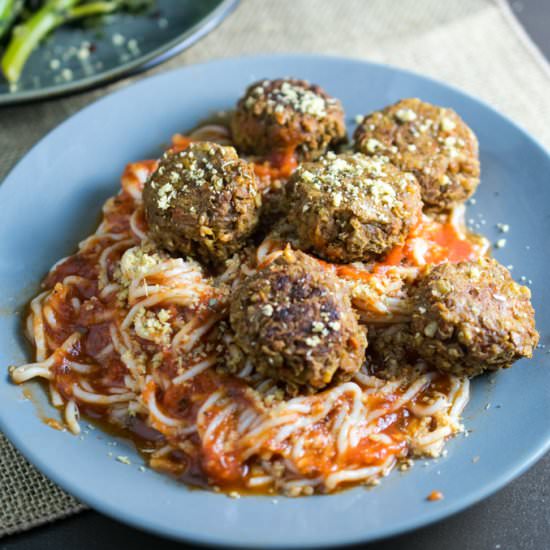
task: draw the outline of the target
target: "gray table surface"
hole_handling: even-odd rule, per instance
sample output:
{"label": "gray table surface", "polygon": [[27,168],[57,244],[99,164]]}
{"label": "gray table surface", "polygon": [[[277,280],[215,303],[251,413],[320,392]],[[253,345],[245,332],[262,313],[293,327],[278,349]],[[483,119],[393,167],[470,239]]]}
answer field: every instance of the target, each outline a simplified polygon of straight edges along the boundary
{"label": "gray table surface", "polygon": [[[441,522],[405,535],[360,547],[370,550],[428,550],[432,549],[457,550],[550,550],[550,453],[525,474],[496,494],[473,507]],[[15,536],[0,541],[0,550],[45,550],[77,548],[81,550],[142,549],[168,550],[194,547],[169,541],[144,533],[121,524],[93,511],[88,511],[71,518]],[[511,0],[512,8],[529,34],[546,56],[550,60],[550,0]]]}

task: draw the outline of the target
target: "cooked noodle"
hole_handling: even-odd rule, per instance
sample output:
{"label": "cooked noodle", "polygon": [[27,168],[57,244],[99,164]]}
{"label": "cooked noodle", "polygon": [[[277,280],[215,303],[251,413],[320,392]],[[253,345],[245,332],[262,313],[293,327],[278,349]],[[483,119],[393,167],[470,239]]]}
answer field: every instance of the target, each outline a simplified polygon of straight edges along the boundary
{"label": "cooked noodle", "polygon": [[[283,251],[285,241],[271,235],[259,245],[253,257],[237,257],[228,263],[227,271],[213,280],[192,260],[168,257],[148,243],[141,202],[141,188],[157,162],[147,161],[130,164],[123,174],[121,194],[105,203],[103,220],[96,233],[80,243],[78,253],[55,264],[46,280],[46,290],[32,301],[26,329],[35,349],[36,362],[11,369],[12,378],[18,384],[37,377],[49,381],[52,404],[61,409],[70,432],[79,433],[79,415],[90,413],[116,425],[142,424],[158,435],[148,441],[151,466],[191,479],[200,471],[204,481],[219,487],[283,492],[292,495],[334,490],[348,484],[373,484],[399,461],[415,455],[435,456],[441,452],[446,439],[462,430],[460,416],[468,400],[468,379],[429,371],[422,364],[405,371],[402,377],[385,380],[362,368],[352,380],[316,394],[287,398],[276,382],[257,374],[249,361],[237,373],[228,372],[223,359],[232,338],[226,329],[228,291],[236,280],[274,261]],[[426,219],[408,243],[410,261],[397,265],[378,265],[324,266],[333,270],[351,290],[354,304],[365,322],[386,324],[408,319],[412,311],[406,287],[436,247],[429,236],[436,223]],[[209,125],[194,132],[190,137],[228,143],[229,135],[223,126]],[[464,238],[461,212],[455,212],[449,222],[456,227],[457,238]],[[474,254],[485,253],[480,243]]]}

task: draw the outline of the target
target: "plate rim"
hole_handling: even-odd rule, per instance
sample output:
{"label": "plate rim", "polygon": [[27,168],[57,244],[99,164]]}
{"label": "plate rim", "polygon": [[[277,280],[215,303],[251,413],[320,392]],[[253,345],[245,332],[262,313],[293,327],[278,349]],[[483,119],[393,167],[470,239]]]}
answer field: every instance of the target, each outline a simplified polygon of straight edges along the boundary
{"label": "plate rim", "polygon": [[192,26],[169,41],[149,52],[125,63],[119,64],[113,68],[93,75],[87,76],[72,82],[52,85],[48,87],[14,93],[0,93],[0,107],[29,103],[43,99],[47,100],[70,95],[87,90],[91,90],[146,71],[166,61],[187,49],[202,39],[222,23],[239,5],[240,0],[220,0],[218,6]]}
{"label": "plate rim", "polygon": [[[519,124],[486,102],[469,93],[435,78],[389,64],[374,62],[365,59],[333,55],[290,53],[249,55],[221,58],[177,68],[139,80],[127,87],[115,90],[81,108],[48,132],[30,148],[15,164],[0,183],[0,201],[3,193],[10,193],[11,185],[4,191],[5,185],[19,165],[24,162],[27,156],[53,133],[59,130],[75,116],[130,88],[146,85],[149,80],[167,78],[173,73],[216,65],[239,63],[244,61],[257,62],[278,59],[330,61],[340,63],[349,63],[385,69],[433,84],[441,88],[445,88],[476,103],[508,123],[550,161],[550,152],[540,141]],[[397,528],[390,524],[377,530],[375,535],[358,535],[333,541],[298,543],[284,545],[268,542],[261,545],[266,548],[324,548],[377,541],[402,534],[430,525],[466,509],[495,493],[520,476],[550,450],[550,436],[538,443],[521,462],[512,464],[498,477],[463,496],[456,498],[449,504],[420,519],[412,518],[401,523]],[[255,548],[259,545],[252,542],[242,542],[238,544],[228,544],[220,535],[184,533],[179,529],[168,530],[158,527],[152,522],[145,523],[143,518],[127,510],[120,510],[106,501],[89,498],[85,489],[81,491],[78,485],[65,484],[63,477],[51,468],[48,462],[42,459],[23,438],[18,438],[16,426],[5,425],[0,411],[0,429],[21,454],[49,478],[65,490],[101,513],[143,531],[150,532],[165,538],[201,545],[232,548]],[[329,495],[319,498],[335,498]]]}

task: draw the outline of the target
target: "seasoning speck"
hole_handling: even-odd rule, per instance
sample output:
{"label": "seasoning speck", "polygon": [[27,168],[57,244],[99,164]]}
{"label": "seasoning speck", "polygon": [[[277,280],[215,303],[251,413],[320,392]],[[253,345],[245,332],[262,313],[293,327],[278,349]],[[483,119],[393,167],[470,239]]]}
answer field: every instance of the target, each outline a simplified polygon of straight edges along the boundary
{"label": "seasoning speck", "polygon": [[120,46],[125,43],[125,38],[122,34],[118,33],[115,33],[112,37],[112,43],[116,46]]}
{"label": "seasoning speck", "polygon": [[305,339],[305,341],[306,345],[310,347],[314,347],[318,346],[321,342],[320,338],[317,336],[312,336],[314,337],[309,337]]}
{"label": "seasoning speck", "polygon": [[262,314],[268,317],[271,317],[273,313],[273,306],[269,304],[268,304],[266,305],[265,305],[261,308]]}
{"label": "seasoning speck", "polygon": [[427,500],[432,502],[442,500],[444,497],[443,493],[439,491],[435,490],[434,490],[427,496]]}
{"label": "seasoning speck", "polygon": [[416,113],[413,110],[409,109],[399,109],[395,114],[396,119],[401,122],[409,122],[414,121],[417,117]]}
{"label": "seasoning speck", "polygon": [[130,465],[131,463],[130,459],[126,456],[118,455],[116,458],[117,461],[123,464]]}
{"label": "seasoning speck", "polygon": [[71,81],[73,78],[73,74],[71,70],[71,69],[66,68],[61,71],[61,76],[63,80],[67,81]]}
{"label": "seasoning speck", "polygon": [[455,129],[456,125],[454,121],[449,118],[443,118],[442,122],[441,123],[441,127],[445,132],[449,132]]}

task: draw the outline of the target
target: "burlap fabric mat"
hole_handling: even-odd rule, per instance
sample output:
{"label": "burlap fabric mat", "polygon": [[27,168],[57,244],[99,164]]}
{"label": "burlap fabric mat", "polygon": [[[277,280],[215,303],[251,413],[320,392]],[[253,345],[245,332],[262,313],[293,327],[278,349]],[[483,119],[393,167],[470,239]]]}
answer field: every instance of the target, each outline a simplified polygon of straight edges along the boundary
{"label": "burlap fabric mat", "polygon": [[[272,52],[315,52],[362,58],[408,68],[455,85],[487,101],[521,124],[550,149],[550,71],[545,61],[517,24],[503,0],[242,0],[241,5],[222,26],[192,48],[152,72],[158,72],[184,65],[223,57]],[[25,461],[0,434],[0,536],[26,529],[82,510],[84,506],[50,482]],[[132,78],[92,92],[43,103],[0,110],[0,180],[37,139],[80,108],[110,91],[128,85]]]}

